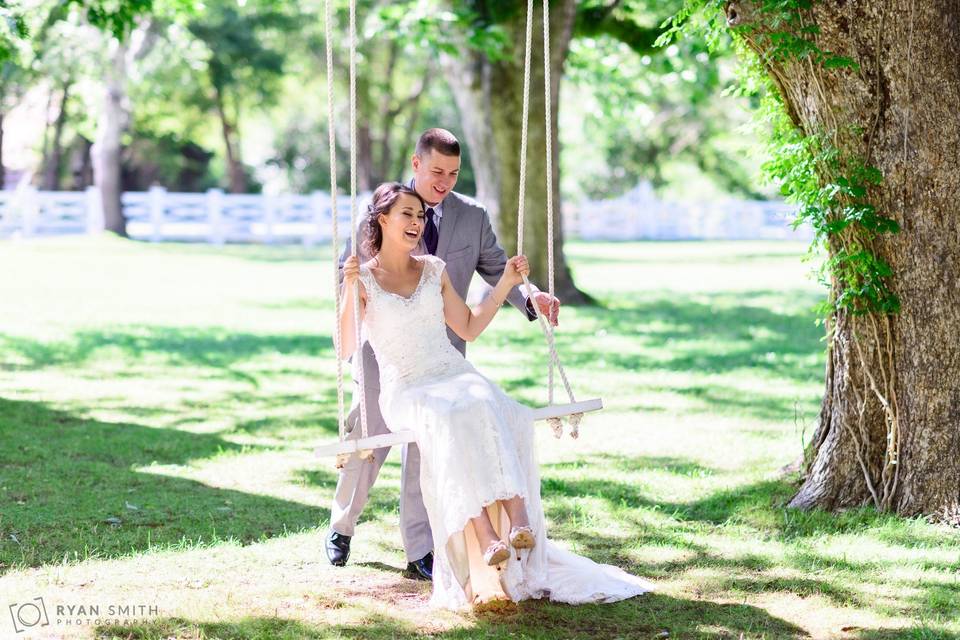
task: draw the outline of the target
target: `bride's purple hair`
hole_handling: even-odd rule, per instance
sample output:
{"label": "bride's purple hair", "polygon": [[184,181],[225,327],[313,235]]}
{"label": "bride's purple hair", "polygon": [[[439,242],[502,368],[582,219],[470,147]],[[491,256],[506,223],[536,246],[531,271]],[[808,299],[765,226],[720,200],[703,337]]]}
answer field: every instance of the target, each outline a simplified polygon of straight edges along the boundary
{"label": "bride's purple hair", "polygon": [[367,213],[360,230],[363,236],[362,247],[368,256],[372,256],[379,252],[382,245],[383,236],[382,229],[378,221],[378,217],[383,214],[388,214],[401,195],[411,195],[417,198],[423,207],[426,206],[422,198],[416,191],[405,185],[397,182],[387,182],[378,186],[373,194],[371,203],[367,206]]}

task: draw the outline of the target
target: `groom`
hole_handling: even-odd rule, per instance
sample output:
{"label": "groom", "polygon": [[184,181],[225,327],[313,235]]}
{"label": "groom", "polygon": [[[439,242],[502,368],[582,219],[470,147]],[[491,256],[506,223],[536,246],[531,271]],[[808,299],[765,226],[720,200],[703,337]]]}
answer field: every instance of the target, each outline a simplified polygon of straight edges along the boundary
{"label": "groom", "polygon": [[[425,225],[420,249],[444,259],[449,277],[456,291],[465,299],[474,271],[493,286],[504,271],[507,255],[498,243],[485,208],[473,200],[453,191],[460,169],[460,144],[452,132],[435,128],[422,133],[411,161],[414,175],[411,185],[427,204]],[[339,567],[346,564],[356,523],[368,499],[369,492],[388,453],[388,448],[375,449],[373,462],[365,462],[355,456],[341,469],[331,511],[331,525],[325,541],[325,550],[330,563]],[[403,445],[400,505],[400,528],[408,564],[407,571],[413,578],[432,579],[433,549],[432,535],[419,484],[420,457],[417,445]],[[379,409],[379,370],[371,346],[365,342],[362,347],[368,436],[389,432]],[[552,324],[556,325],[560,302],[553,296],[535,289],[531,300],[517,287],[506,300],[533,320],[536,316],[531,304],[536,304]],[[347,419],[348,438],[359,438],[359,388],[354,376],[353,405]],[[448,335],[453,345],[463,354],[466,349],[465,342],[448,329]],[[341,267],[350,253],[349,243],[340,260]],[[371,258],[360,253],[361,263]]]}

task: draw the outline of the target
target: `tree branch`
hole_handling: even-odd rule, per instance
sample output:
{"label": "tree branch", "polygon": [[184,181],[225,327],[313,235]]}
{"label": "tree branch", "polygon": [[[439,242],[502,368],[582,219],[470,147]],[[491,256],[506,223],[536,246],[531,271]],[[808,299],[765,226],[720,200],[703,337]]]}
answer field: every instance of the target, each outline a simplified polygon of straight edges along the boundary
{"label": "tree branch", "polygon": [[[587,7],[582,6],[578,9],[574,24],[573,37],[595,37],[606,35],[614,38],[626,44],[638,54],[647,54],[656,52],[655,42],[664,30],[659,27],[643,27],[628,16],[624,16],[622,12],[615,11],[619,4],[619,0],[615,1],[608,5],[598,5]],[[656,24],[662,24],[662,19]]]}

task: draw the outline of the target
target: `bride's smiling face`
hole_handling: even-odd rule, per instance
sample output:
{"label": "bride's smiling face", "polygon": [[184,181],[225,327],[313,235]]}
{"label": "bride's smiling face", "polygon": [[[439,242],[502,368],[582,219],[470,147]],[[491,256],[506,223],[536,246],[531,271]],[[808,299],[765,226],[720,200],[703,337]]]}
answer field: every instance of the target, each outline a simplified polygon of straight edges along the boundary
{"label": "bride's smiling face", "polygon": [[412,252],[418,245],[423,232],[425,222],[424,211],[420,199],[410,194],[400,194],[397,200],[387,214],[380,214],[379,221],[383,235],[383,245],[391,245],[404,248]]}

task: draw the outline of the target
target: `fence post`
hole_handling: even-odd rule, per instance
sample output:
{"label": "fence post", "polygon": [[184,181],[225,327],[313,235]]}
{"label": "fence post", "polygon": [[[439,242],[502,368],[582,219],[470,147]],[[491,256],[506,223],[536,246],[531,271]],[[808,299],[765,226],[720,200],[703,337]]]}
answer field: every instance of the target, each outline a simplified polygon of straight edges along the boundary
{"label": "fence post", "polygon": [[207,192],[207,211],[209,223],[209,240],[212,244],[221,245],[225,242],[223,231],[223,198],[224,192],[220,189],[209,189]]}
{"label": "fence post", "polygon": [[274,239],[274,228],[276,221],[276,213],[278,202],[276,196],[272,194],[265,194],[261,196],[264,209],[264,220],[265,242],[272,245]]}
{"label": "fence post", "polygon": [[100,188],[92,185],[86,187],[84,194],[85,209],[86,217],[86,231],[88,235],[96,235],[102,233],[105,227]]}
{"label": "fence post", "polygon": [[41,208],[37,189],[31,185],[27,185],[22,192],[22,203],[23,237],[29,237],[35,235],[40,221]]}
{"label": "fence post", "polygon": [[304,244],[308,246],[313,246],[327,236],[324,233],[324,222],[325,204],[327,200],[327,195],[320,191],[313,191],[310,195],[309,199],[313,222],[312,229],[309,233],[305,234],[304,240]]}
{"label": "fence post", "polygon": [[165,188],[161,186],[151,186],[148,191],[148,197],[149,215],[152,227],[150,242],[161,242],[163,238],[163,224],[165,209],[164,201],[166,194]]}

